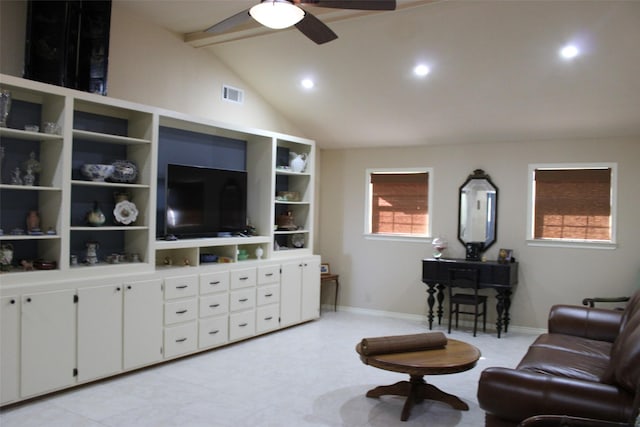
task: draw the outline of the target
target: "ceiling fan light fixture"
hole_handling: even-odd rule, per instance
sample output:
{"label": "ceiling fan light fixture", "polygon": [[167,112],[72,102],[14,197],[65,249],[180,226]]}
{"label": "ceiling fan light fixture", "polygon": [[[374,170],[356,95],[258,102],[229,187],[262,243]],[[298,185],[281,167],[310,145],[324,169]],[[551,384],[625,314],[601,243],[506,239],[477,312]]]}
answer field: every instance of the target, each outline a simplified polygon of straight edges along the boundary
{"label": "ceiling fan light fixture", "polygon": [[303,10],[287,0],[263,0],[260,4],[253,6],[248,13],[257,21],[264,26],[274,29],[282,29],[290,27],[294,25],[303,19],[305,14]]}

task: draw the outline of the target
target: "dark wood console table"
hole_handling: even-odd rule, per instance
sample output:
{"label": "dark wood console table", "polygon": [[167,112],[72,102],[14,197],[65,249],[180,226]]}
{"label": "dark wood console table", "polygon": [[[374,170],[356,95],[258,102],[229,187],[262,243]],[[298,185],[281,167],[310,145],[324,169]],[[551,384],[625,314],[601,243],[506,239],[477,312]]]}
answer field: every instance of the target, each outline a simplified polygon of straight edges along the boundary
{"label": "dark wood console table", "polygon": [[445,296],[444,290],[448,283],[448,272],[450,268],[475,268],[479,270],[479,279],[481,288],[491,288],[497,291],[497,303],[496,307],[497,313],[496,328],[499,339],[503,327],[506,334],[510,320],[509,313],[511,301],[512,287],[517,284],[518,268],[518,262],[500,263],[496,261],[470,261],[462,259],[423,259],[422,264],[422,280],[428,287],[427,291],[429,295],[427,300],[429,307],[428,320],[430,329],[432,329],[434,317],[433,309],[436,299],[438,303],[437,310],[438,324],[440,324],[443,316],[443,303]]}

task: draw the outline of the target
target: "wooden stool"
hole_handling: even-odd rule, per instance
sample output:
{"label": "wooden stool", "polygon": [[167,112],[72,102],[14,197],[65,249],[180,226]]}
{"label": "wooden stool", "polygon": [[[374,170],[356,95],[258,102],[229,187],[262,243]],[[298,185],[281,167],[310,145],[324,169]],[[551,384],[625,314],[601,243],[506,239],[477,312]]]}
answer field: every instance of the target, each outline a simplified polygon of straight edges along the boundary
{"label": "wooden stool", "polygon": [[334,307],[334,311],[337,311],[337,304],[339,288],[339,274],[323,273],[321,275],[321,282],[322,284],[330,282],[335,282],[335,288]]}

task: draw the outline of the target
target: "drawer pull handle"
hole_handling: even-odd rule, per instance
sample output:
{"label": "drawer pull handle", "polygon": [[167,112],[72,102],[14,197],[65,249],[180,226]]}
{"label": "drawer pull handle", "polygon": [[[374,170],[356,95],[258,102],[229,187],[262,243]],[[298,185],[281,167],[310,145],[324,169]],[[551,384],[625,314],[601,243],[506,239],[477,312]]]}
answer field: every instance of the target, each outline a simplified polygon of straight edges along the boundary
{"label": "drawer pull handle", "polygon": [[249,324],[247,323],[243,323],[238,325],[240,327],[245,327]]}
{"label": "drawer pull handle", "polygon": [[188,287],[188,285],[179,285],[181,286],[176,286],[176,289],[184,289]]}
{"label": "drawer pull handle", "polygon": [[214,286],[220,284],[220,281],[212,281],[214,282],[209,282],[209,284]]}
{"label": "drawer pull handle", "polygon": [[273,273],[268,273],[267,272],[266,277],[270,277],[273,276]]}
{"label": "drawer pull handle", "polygon": [[220,306],[220,304],[216,304],[218,303],[209,305],[210,308],[216,308]]}
{"label": "drawer pull handle", "polygon": [[185,310],[176,311],[176,314],[182,314],[187,313],[188,310],[185,309]]}
{"label": "drawer pull handle", "polygon": [[179,338],[181,339],[176,339],[175,342],[178,343],[187,341],[187,338]]}
{"label": "drawer pull handle", "polygon": [[237,300],[240,302],[244,302],[248,301],[248,298],[244,298]]}
{"label": "drawer pull handle", "polygon": [[265,294],[265,297],[271,297],[274,295],[271,293],[267,294]]}
{"label": "drawer pull handle", "polygon": [[269,316],[269,317],[264,318],[264,320],[268,321],[273,319],[273,316]]}
{"label": "drawer pull handle", "polygon": [[220,332],[218,331],[220,330],[213,330],[215,331],[210,331],[209,333],[210,335],[214,335]]}
{"label": "drawer pull handle", "polygon": [[250,278],[247,276],[242,276],[244,277],[240,277],[239,280],[245,281],[243,280],[247,280]]}

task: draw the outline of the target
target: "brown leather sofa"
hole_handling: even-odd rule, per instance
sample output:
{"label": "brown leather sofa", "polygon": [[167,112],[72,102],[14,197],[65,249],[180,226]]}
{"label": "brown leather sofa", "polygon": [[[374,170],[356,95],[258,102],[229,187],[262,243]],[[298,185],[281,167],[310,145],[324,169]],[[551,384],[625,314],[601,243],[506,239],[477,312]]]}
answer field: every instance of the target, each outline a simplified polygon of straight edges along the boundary
{"label": "brown leather sofa", "polygon": [[548,333],[540,335],[530,347],[516,368],[493,367],[483,370],[479,381],[478,398],[480,406],[486,413],[485,422],[488,427],[516,426],[525,419],[538,415],[562,415],[616,422],[634,426],[640,405],[640,290],[630,298],[624,311],[580,306],[556,305],[551,308],[548,321]]}

